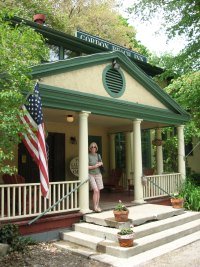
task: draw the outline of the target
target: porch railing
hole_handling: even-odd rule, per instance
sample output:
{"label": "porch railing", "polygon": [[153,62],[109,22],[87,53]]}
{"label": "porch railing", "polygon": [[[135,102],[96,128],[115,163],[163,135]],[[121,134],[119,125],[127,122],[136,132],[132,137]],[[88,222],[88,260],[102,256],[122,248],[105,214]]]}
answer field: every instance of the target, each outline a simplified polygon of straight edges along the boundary
{"label": "porch railing", "polygon": [[[49,198],[47,199],[42,197],[39,183],[27,184],[6,184],[0,185],[0,221],[4,221],[6,220],[36,216],[40,214],[50,207],[56,202],[64,196],[70,192],[80,184],[80,179],[75,181],[53,182],[50,183],[49,192]],[[49,214],[53,214],[79,210],[78,197],[78,191],[75,191],[71,194],[55,207],[47,213]]]}
{"label": "porch railing", "polygon": [[180,173],[169,173],[171,174],[167,174],[157,175],[147,176],[146,184],[143,188],[143,193],[144,199],[149,199],[158,197],[167,196],[167,193],[170,194],[177,192],[181,185],[182,180],[181,175]]}

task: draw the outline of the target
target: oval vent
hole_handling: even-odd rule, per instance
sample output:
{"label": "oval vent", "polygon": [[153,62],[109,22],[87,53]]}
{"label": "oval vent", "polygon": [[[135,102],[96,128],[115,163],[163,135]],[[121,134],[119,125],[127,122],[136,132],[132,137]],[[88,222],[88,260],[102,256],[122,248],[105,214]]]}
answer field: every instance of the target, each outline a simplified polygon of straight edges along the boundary
{"label": "oval vent", "polygon": [[122,96],[123,92],[124,94],[125,86],[125,79],[123,74],[121,70],[114,69],[112,66],[108,66],[104,69],[103,76],[103,83],[105,88],[109,95],[116,98]]}

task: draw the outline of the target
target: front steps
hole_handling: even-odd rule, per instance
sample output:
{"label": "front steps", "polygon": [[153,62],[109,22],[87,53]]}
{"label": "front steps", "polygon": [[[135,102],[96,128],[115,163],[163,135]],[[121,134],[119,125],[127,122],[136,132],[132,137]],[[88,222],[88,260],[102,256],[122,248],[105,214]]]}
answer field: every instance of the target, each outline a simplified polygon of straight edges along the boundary
{"label": "front steps", "polygon": [[[59,246],[64,247],[76,247],[75,251],[88,255],[92,255],[97,259],[102,260],[102,256],[107,261],[116,261],[115,267],[121,261],[126,259],[130,261],[134,258],[140,258],[143,253],[153,255],[150,251],[162,248],[165,252],[164,246],[170,248],[170,244],[176,243],[183,238],[188,243],[191,237],[192,241],[200,239],[200,213],[196,212],[185,212],[181,209],[179,210],[168,207],[157,205],[147,204],[129,208],[130,212],[130,218],[135,226],[134,230],[136,234],[136,238],[134,242],[134,246],[130,248],[123,248],[119,246],[116,236],[119,229],[107,226],[113,224],[112,211],[103,212],[98,214],[88,214],[84,216],[85,222],[74,224],[74,231],[64,232],[61,235],[62,241],[55,243]],[[116,227],[122,227],[121,223],[116,223]]]}

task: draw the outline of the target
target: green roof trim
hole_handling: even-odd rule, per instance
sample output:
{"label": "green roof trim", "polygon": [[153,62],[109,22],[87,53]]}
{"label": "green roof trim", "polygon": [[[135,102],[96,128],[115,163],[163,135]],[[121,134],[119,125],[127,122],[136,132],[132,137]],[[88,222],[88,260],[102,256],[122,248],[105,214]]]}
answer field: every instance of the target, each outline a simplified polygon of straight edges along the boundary
{"label": "green roof trim", "polygon": [[111,64],[113,59],[115,59],[122,69],[123,69],[133,77],[139,83],[147,90],[153,95],[164,105],[175,113],[182,114],[186,116],[189,121],[189,116],[187,112],[178,105],[169,95],[154,82],[152,78],[147,75],[128,58],[122,53],[118,51],[113,52],[101,53],[73,58],[55,62],[43,64],[36,66],[32,67],[32,74],[34,78],[38,78],[74,70],[77,69],[84,68],[95,65],[106,63]]}
{"label": "green roof trim", "polygon": [[107,116],[117,117],[129,119],[139,118],[147,121],[165,123],[175,125],[179,124],[183,124],[188,121],[188,116],[181,114],[176,114],[170,111],[139,104],[133,103],[126,101],[119,100],[114,98],[110,98],[99,96],[92,94],[82,93],[75,91],[47,85],[43,84],[40,84],[40,91],[42,99],[43,106],[49,108],[62,109],[66,109],[76,111],[88,110],[95,114]]}

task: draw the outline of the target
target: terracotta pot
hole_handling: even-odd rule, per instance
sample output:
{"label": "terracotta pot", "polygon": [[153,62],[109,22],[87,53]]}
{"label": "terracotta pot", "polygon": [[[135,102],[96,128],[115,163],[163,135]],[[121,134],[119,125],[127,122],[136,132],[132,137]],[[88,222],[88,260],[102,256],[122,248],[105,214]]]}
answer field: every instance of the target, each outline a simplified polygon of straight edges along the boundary
{"label": "terracotta pot", "polygon": [[163,143],[163,141],[159,139],[156,139],[152,141],[152,144],[156,146],[161,146]]}
{"label": "terracotta pot", "polygon": [[171,198],[171,203],[174,209],[175,208],[183,208],[184,200],[183,198]]}
{"label": "terracotta pot", "polygon": [[128,217],[129,211],[128,210],[126,211],[119,211],[115,210],[113,211],[115,218],[115,220],[118,222],[124,222],[128,221]]}
{"label": "terracotta pot", "polygon": [[34,22],[38,23],[39,24],[44,24],[45,22],[46,16],[43,14],[35,14],[33,17]]}
{"label": "terracotta pot", "polygon": [[123,247],[132,247],[134,244],[135,233],[131,233],[133,234],[124,235],[120,235],[118,234],[117,236],[119,243],[120,246]]}

